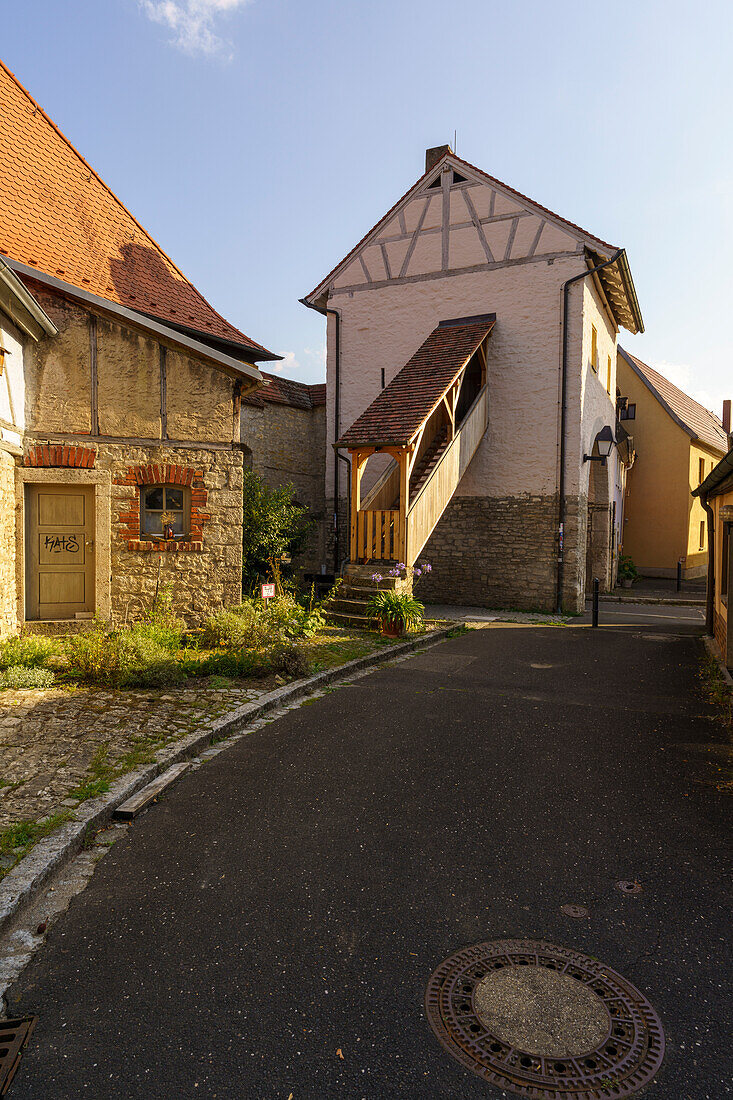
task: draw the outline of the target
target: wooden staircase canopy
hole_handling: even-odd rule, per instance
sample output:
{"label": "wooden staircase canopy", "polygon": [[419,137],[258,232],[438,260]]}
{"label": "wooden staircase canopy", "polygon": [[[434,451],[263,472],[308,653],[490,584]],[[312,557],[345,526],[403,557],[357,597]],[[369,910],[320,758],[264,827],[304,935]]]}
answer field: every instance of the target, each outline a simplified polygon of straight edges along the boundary
{"label": "wooden staircase canopy", "polygon": [[489,335],[496,321],[495,313],[477,316],[441,321],[409,361],[333,446],[350,450],[390,446],[402,447],[408,445],[418,434],[454,385],[470,360]]}

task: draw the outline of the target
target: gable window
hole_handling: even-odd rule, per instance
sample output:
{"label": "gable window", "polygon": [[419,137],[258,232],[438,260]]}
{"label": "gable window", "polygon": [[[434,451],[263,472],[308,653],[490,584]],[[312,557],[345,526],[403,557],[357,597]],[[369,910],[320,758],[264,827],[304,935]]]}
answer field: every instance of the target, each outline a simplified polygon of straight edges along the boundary
{"label": "gable window", "polygon": [[595,326],[591,326],[591,365],[594,371],[598,374],[598,345],[597,330]]}
{"label": "gable window", "polygon": [[619,420],[634,420],[636,411],[636,403],[628,403],[625,409],[621,408],[619,411]]}
{"label": "gable window", "polygon": [[705,521],[700,521],[699,544],[699,550],[701,551],[705,549]]}
{"label": "gable window", "polygon": [[141,487],[141,537],[164,539],[185,539],[189,532],[190,502],[190,492],[186,486],[155,485]]}
{"label": "gable window", "polygon": [[698,478],[700,484],[705,478],[705,462],[704,458],[699,458],[699,471]]}

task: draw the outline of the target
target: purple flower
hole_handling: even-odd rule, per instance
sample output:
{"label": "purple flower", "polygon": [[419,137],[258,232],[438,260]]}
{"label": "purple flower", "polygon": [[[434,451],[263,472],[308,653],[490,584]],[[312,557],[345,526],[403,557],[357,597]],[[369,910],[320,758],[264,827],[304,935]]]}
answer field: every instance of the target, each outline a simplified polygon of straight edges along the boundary
{"label": "purple flower", "polygon": [[416,567],[413,571],[413,575],[417,577],[421,576],[422,572],[422,570]]}
{"label": "purple flower", "polygon": [[432,571],[432,567],[430,563],[423,563],[422,566],[422,571],[426,573],[428,573]]}
{"label": "purple flower", "polygon": [[374,574],[373,574],[371,579],[374,581],[379,582],[383,579],[381,574],[376,573]]}

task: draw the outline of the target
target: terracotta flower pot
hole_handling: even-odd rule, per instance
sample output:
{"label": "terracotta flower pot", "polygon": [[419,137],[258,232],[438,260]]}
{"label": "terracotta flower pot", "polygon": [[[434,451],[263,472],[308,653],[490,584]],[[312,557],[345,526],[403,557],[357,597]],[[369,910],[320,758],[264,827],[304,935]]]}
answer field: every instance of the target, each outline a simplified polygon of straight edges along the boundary
{"label": "terracotta flower pot", "polygon": [[383,619],[381,625],[382,635],[389,637],[400,637],[403,632],[402,624],[396,620],[391,620]]}
{"label": "terracotta flower pot", "polygon": [[632,587],[633,581],[631,578],[623,578],[621,583],[623,587],[629,589]]}

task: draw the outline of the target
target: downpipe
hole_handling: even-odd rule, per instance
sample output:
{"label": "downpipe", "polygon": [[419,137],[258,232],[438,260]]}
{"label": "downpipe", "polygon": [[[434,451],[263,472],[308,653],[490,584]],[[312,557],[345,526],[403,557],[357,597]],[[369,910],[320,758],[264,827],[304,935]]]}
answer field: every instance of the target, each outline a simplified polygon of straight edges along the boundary
{"label": "downpipe", "polygon": [[567,415],[566,411],[567,387],[569,294],[571,285],[585,279],[606,267],[615,264],[623,253],[623,249],[618,249],[610,259],[565,281],[563,289],[562,342],[559,458],[558,509],[558,551],[556,585],[556,608],[558,616],[562,614],[562,595],[564,579],[564,530],[566,518],[565,481],[565,444]]}

